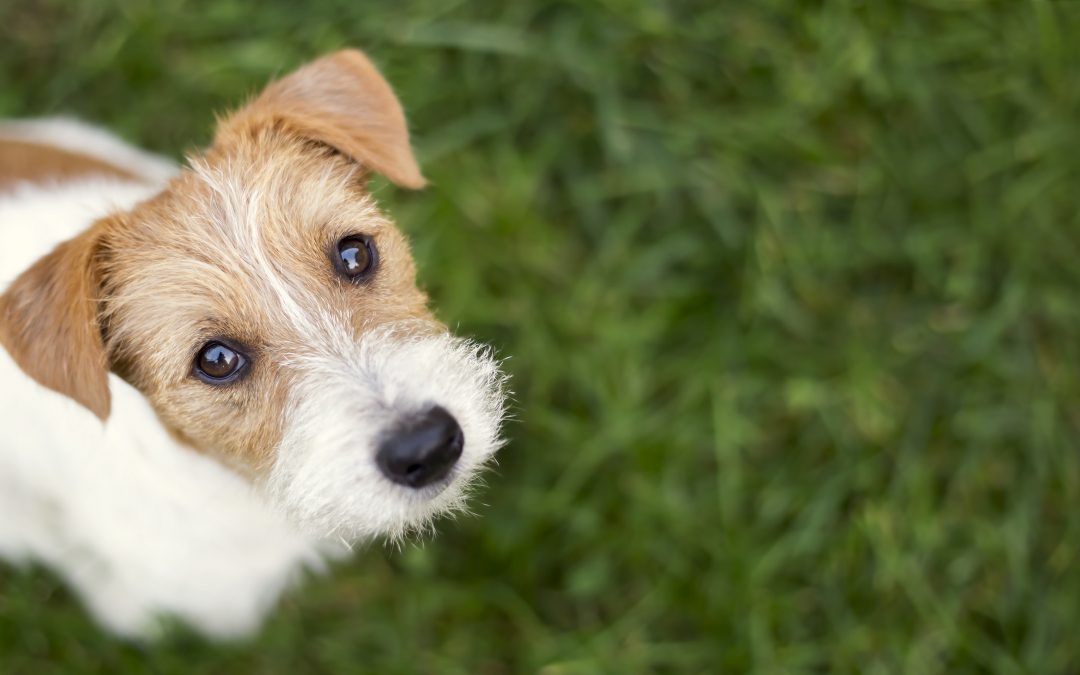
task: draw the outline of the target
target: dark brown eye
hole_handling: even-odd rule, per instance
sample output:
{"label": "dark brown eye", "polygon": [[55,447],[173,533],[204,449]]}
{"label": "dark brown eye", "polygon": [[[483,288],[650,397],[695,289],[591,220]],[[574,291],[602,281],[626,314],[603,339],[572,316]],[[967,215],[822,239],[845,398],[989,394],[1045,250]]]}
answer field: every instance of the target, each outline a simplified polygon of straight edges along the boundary
{"label": "dark brown eye", "polygon": [[375,268],[377,261],[377,253],[373,243],[367,236],[350,236],[341,240],[337,246],[337,268],[342,275],[351,280],[360,280],[369,275]]}
{"label": "dark brown eye", "polygon": [[237,376],[246,364],[246,360],[244,356],[232,348],[220,342],[211,342],[202,347],[196,358],[195,372],[203,381],[214,384],[218,384],[231,381]]}

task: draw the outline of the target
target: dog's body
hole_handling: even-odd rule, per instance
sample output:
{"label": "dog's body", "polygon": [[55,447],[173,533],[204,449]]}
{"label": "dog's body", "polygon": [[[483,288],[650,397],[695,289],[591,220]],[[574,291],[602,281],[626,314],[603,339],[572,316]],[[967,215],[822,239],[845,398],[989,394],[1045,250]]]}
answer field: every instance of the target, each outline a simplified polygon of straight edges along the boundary
{"label": "dog's body", "polygon": [[[183,171],[86,126],[60,121],[0,125],[0,434],[0,555],[16,561],[40,559],[62,573],[103,623],[123,634],[146,635],[161,615],[175,616],[214,636],[250,632],[296,574],[370,535],[398,536],[459,505],[469,480],[495,450],[502,402],[498,369],[485,351],[445,334],[427,312],[425,297],[415,289],[407,246],[356,181],[373,169],[414,188],[423,182],[411,159],[397,102],[362,54],[349,51],[323,60],[282,81],[224,124],[214,147]],[[356,95],[374,123],[362,129],[323,104]]]}
{"label": "dog's body", "polygon": [[[218,463],[171,439],[142,395],[121,379],[111,374],[112,414],[105,425],[71,399],[43,387],[19,369],[5,350],[0,351],[0,554],[13,561],[41,560],[65,575],[91,609],[110,628],[125,635],[151,631],[158,614],[169,614],[217,636],[250,632],[301,565],[319,562],[315,543],[264,505],[249,484]],[[58,244],[86,229],[97,218],[128,208],[158,191],[176,169],[164,161],[147,157],[92,128],[62,119],[29,123],[0,123],[0,158],[13,146],[39,145],[35,159],[57,148],[98,161],[46,164],[50,169],[0,186],[0,290]]]}

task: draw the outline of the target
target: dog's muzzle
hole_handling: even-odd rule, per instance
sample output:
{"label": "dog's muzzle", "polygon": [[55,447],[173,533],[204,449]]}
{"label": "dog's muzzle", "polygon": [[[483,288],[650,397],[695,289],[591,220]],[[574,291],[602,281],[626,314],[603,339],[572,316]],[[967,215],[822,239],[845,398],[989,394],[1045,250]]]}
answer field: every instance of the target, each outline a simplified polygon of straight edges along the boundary
{"label": "dog's muzzle", "polygon": [[415,488],[427,486],[444,479],[461,456],[464,446],[464,435],[456,419],[442,407],[436,406],[414,418],[388,436],[381,444],[376,454],[376,462],[383,474],[393,482]]}

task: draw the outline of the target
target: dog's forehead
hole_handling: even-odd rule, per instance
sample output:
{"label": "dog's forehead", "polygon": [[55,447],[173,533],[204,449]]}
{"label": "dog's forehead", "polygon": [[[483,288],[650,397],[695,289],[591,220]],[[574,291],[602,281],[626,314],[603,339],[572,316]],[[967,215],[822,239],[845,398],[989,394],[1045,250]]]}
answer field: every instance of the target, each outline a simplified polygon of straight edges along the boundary
{"label": "dog's forehead", "polygon": [[258,144],[242,145],[230,151],[192,158],[177,185],[169,190],[176,198],[178,231],[189,230],[197,238],[229,244],[239,250],[246,244],[273,243],[286,244],[310,241],[312,232],[321,234],[328,230],[361,227],[368,230],[380,230],[389,226],[376,207],[375,202],[363,187],[362,173],[357,165],[332,154],[320,152],[295,141],[277,140]]}
{"label": "dog's forehead", "polygon": [[[413,265],[406,242],[364,189],[357,165],[293,142],[263,143],[260,147],[247,147],[190,160],[190,166],[159,196],[133,213],[126,239],[115,246],[113,276],[120,281],[108,310],[118,319],[118,338],[163,342],[188,351],[196,341],[222,335],[255,342],[308,340],[331,324],[340,326],[359,309],[378,314],[378,306],[397,306],[415,314],[425,309],[424,297],[415,289]],[[372,236],[379,244],[380,278],[363,293],[336,278],[331,260],[337,240],[356,233]]]}

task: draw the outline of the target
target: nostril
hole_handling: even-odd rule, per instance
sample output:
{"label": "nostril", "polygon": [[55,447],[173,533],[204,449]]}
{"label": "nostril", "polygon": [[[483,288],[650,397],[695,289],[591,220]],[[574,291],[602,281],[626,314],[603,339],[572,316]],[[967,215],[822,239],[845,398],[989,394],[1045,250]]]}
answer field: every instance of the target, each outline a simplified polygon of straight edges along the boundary
{"label": "nostril", "polygon": [[436,406],[409,420],[384,439],[376,455],[376,463],[388,478],[397,483],[417,488],[431,484],[446,477],[461,455],[464,447],[464,436],[459,424],[444,408]]}

